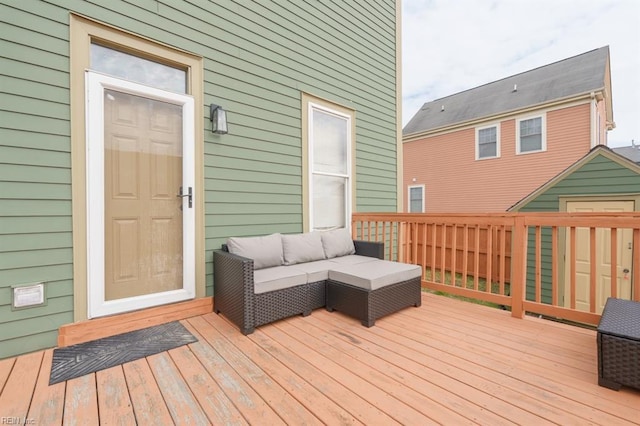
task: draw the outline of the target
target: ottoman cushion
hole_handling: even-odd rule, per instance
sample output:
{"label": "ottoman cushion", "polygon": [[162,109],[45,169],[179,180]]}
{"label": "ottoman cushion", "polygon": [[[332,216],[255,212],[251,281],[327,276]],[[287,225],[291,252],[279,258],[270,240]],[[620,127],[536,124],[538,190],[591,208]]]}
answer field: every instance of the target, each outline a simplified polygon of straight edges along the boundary
{"label": "ottoman cushion", "polygon": [[329,279],[351,285],[368,290],[375,290],[388,285],[409,280],[421,276],[421,266],[375,259],[374,261],[336,266],[329,271]]}

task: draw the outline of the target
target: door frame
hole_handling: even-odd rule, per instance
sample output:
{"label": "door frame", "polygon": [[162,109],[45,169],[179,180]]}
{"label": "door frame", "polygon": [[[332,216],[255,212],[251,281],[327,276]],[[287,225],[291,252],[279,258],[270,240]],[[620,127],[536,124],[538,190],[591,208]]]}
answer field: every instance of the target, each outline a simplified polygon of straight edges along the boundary
{"label": "door frame", "polygon": [[89,281],[87,268],[88,250],[87,240],[86,141],[85,109],[86,103],[85,70],[90,69],[90,45],[94,40],[125,52],[183,69],[187,72],[187,93],[193,97],[197,109],[194,117],[195,171],[194,201],[196,234],[195,239],[195,298],[201,298],[206,296],[204,193],[204,114],[200,112],[204,101],[204,72],[202,56],[124,30],[71,12],[69,16],[70,32],[70,76],[71,150],[73,265],[69,267],[69,278],[72,283],[73,309],[71,321],[78,322],[88,319],[88,293]]}
{"label": "door frame", "polygon": [[182,186],[186,188],[195,186],[194,127],[193,129],[194,101],[191,96],[170,92],[90,71],[86,71],[87,103],[86,111],[87,147],[87,243],[89,250],[87,262],[88,278],[88,317],[93,318],[195,298],[195,211],[187,197],[182,197],[183,228],[182,256],[183,260],[183,288],[179,289],[107,301],[105,295],[105,248],[104,151],[104,91],[108,89],[182,106],[182,134],[183,146],[182,169]]}

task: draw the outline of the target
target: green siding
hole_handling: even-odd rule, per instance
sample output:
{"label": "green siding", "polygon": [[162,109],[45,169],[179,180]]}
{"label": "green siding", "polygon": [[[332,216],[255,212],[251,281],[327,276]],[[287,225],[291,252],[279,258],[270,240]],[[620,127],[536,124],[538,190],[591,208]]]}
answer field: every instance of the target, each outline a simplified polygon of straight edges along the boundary
{"label": "green siding", "polygon": [[[612,196],[619,195],[640,194],[640,175],[637,171],[622,165],[599,153],[580,167],[560,180],[520,208],[520,212],[558,212],[560,208],[560,197]],[[542,275],[542,302],[551,304],[551,228],[543,228],[541,245]],[[531,231],[529,236],[528,255],[527,300],[534,300],[535,266],[535,238]]]}
{"label": "green siding", "polygon": [[[69,88],[69,12],[71,11],[204,57],[204,102],[199,112],[204,117],[205,219],[207,294],[213,294],[211,252],[230,236],[301,232],[302,228],[302,90],[356,110],[356,211],[396,211],[396,149],[395,0],[305,2],[240,0],[231,2],[149,0],[96,2],[76,0],[0,1],[0,327],[12,335],[0,335],[0,358],[55,345],[58,326],[73,321],[71,159],[70,127]],[[11,312],[10,285],[46,281],[48,306]],[[228,112],[230,134],[220,136],[210,133],[207,104],[220,103]]]}

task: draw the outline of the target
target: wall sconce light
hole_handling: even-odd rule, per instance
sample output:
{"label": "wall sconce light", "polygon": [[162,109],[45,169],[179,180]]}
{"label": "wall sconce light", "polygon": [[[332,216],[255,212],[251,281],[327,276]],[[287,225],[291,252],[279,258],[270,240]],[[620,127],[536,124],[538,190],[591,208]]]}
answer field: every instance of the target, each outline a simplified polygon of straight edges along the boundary
{"label": "wall sconce light", "polygon": [[226,116],[226,112],[221,106],[214,104],[210,104],[210,120],[212,123],[212,132],[219,134],[227,134],[228,132]]}

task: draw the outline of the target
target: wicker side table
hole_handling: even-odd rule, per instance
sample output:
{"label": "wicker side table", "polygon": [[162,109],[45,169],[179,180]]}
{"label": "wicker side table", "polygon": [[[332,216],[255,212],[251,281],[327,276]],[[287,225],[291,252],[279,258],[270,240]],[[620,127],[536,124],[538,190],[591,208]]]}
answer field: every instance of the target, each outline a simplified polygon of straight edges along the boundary
{"label": "wicker side table", "polygon": [[622,385],[640,389],[640,303],[621,299],[609,298],[606,303],[597,331],[598,361],[598,385],[618,391]]}

